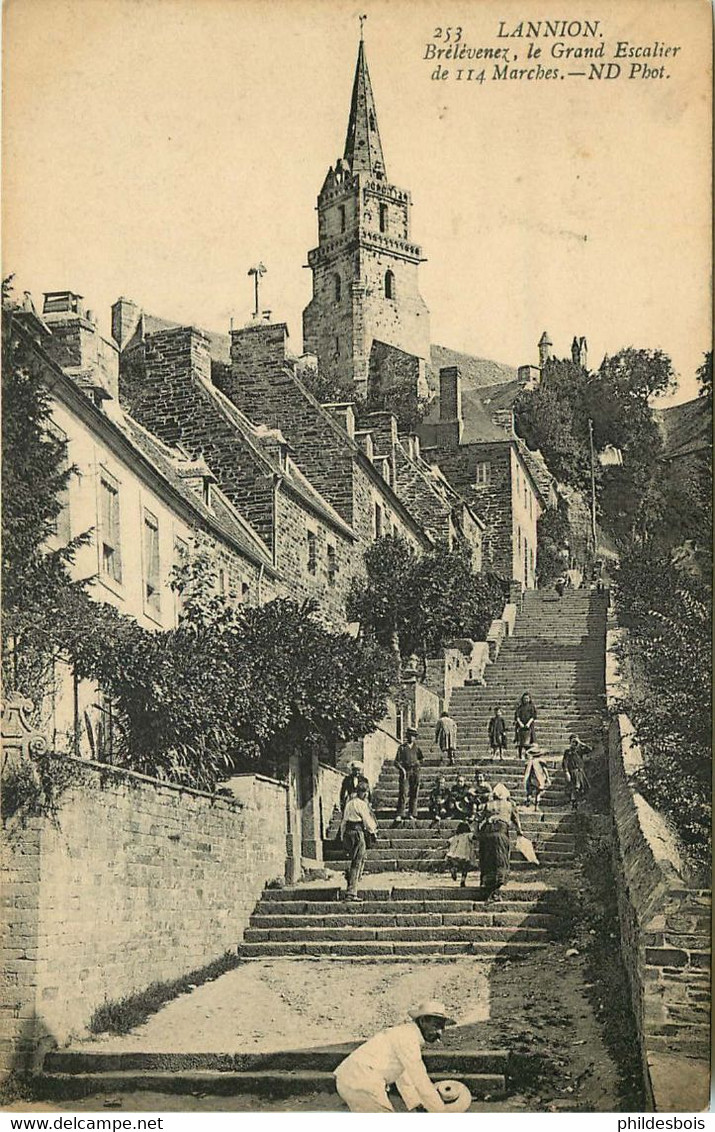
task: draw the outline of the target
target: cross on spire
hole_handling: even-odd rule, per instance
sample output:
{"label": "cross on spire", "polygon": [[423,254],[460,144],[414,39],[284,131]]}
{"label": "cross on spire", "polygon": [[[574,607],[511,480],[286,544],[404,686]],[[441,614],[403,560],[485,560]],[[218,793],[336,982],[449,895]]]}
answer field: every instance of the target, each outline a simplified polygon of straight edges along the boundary
{"label": "cross on spire", "polygon": [[367,14],[363,14],[359,16],[360,26],[360,40],[363,41],[364,37],[364,23],[367,18]]}

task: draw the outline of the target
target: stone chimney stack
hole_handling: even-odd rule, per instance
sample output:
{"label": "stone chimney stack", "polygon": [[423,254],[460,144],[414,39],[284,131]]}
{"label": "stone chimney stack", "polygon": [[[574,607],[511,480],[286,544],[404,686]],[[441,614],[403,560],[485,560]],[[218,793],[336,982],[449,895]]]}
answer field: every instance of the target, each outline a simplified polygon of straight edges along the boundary
{"label": "stone chimney stack", "polygon": [[462,406],[461,373],[458,365],[440,368],[440,400],[439,411],[441,423],[462,422]]}
{"label": "stone chimney stack", "polygon": [[543,368],[545,365],[552,357],[553,344],[546,330],[544,331],[538,344],[539,360],[540,367]]}
{"label": "stone chimney stack", "polygon": [[112,336],[121,352],[132,338],[136,331],[142,316],[142,311],[133,301],[121,296],[111,307],[111,322]]}
{"label": "stone chimney stack", "polygon": [[82,296],[71,291],[45,292],[42,318],[52,333],[45,343],[47,351],[56,363],[69,375],[88,389],[94,384],[94,399],[118,398],[118,352],[115,345],[102,337],[91,312],[86,311]]}
{"label": "stone chimney stack", "polygon": [[286,364],[288,331],[285,323],[273,323],[261,320],[256,320],[239,329],[231,331],[231,368],[235,377],[249,380],[256,373],[268,378]]}

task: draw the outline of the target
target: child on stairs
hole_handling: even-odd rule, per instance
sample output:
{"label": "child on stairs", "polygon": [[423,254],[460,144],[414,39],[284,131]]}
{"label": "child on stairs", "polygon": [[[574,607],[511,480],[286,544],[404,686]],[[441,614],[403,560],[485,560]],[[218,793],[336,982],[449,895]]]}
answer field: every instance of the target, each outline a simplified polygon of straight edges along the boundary
{"label": "child on stairs", "polygon": [[457,872],[461,873],[460,887],[465,887],[468,873],[473,864],[474,852],[474,840],[470,825],[467,821],[459,821],[455,835],[449,840],[447,852],[447,859],[450,865],[451,876],[453,880],[457,881]]}
{"label": "child on stairs", "polygon": [[491,756],[493,760],[505,758],[507,744],[506,735],[506,725],[500,706],[493,707],[493,714],[489,721],[488,728],[488,733]]}

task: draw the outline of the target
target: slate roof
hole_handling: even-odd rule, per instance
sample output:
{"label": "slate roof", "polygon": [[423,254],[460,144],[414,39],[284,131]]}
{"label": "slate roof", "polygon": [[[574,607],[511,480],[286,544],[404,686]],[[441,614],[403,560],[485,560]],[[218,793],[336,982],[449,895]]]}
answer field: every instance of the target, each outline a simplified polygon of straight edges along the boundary
{"label": "slate roof", "polygon": [[460,366],[463,390],[480,389],[488,386],[504,384],[516,380],[517,370],[512,366],[460,352],[443,346],[432,344],[431,349],[430,361],[426,368],[426,377],[431,389],[439,391],[439,368],[450,366]]}

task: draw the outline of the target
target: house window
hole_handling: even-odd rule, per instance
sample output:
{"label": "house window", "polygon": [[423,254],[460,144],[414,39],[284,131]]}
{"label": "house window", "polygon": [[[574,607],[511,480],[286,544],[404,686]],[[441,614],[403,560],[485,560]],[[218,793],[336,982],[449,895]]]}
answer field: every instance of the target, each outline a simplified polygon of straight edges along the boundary
{"label": "house window", "polygon": [[385,297],[391,300],[395,300],[395,279],[394,274],[390,269],[385,273],[384,284]]}
{"label": "house window", "polygon": [[476,473],[475,482],[476,486],[483,486],[490,483],[491,475],[491,465],[490,461],[479,461],[476,466]]}
{"label": "house window", "polygon": [[337,573],[338,572],[336,548],[332,545],[328,545],[327,550],[327,564],[328,584],[332,586],[335,584]]}
{"label": "house window", "polygon": [[[56,496],[57,502],[61,505],[61,509],[51,524],[51,532],[64,544],[68,542],[71,536],[69,480],[68,478]],[[52,422],[48,422],[47,429],[49,436],[57,445],[60,450],[57,465],[57,474],[62,475],[67,473],[69,466],[67,452],[67,437],[63,430]]]}
{"label": "house window", "polygon": [[339,205],[340,231],[345,233],[346,227],[346,210],[344,205]]}
{"label": "house window", "polygon": [[308,572],[314,576],[317,571],[317,538],[315,533],[309,531],[307,534],[307,558]]}
{"label": "house window", "polygon": [[103,472],[100,481],[100,532],[101,574],[119,584],[122,580],[121,541],[119,495],[119,487],[117,481],[107,473]]}
{"label": "house window", "polygon": [[144,563],[145,585],[145,605],[147,610],[155,614],[160,613],[160,575],[159,534],[158,521],[150,511],[144,510]]}
{"label": "house window", "polygon": [[341,298],[341,280],[340,275],[336,273],[333,277],[334,291],[334,298],[335,302],[339,302]]}
{"label": "house window", "polygon": [[376,539],[382,537],[383,531],[383,511],[381,506],[376,503],[374,509],[374,530]]}
{"label": "house window", "polygon": [[388,205],[382,202],[379,206],[379,229],[382,234],[388,231]]}
{"label": "house window", "polygon": [[246,581],[242,581],[241,586],[241,602],[246,602],[248,598],[250,586]]}

